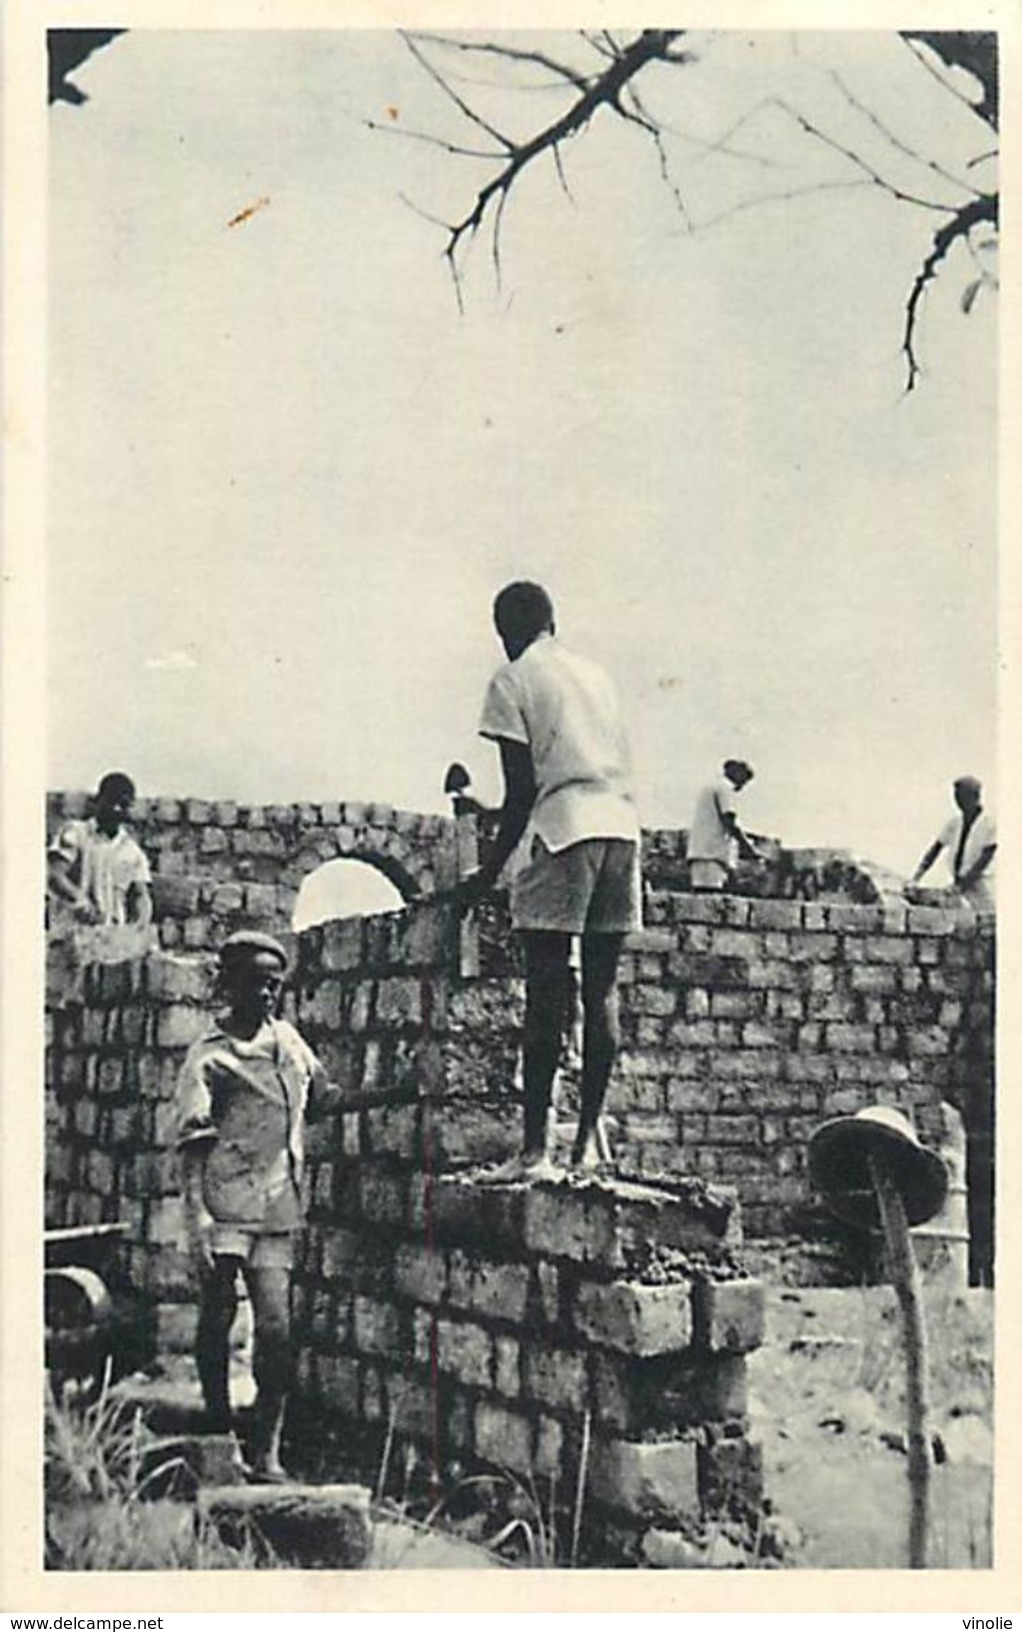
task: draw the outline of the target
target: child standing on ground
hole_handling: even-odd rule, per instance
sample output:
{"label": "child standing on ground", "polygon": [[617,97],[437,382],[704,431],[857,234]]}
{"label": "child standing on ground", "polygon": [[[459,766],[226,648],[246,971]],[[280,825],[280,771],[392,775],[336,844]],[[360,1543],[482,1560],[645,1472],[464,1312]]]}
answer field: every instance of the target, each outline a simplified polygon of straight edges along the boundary
{"label": "child standing on ground", "polygon": [[295,1235],[300,1224],[304,1118],[328,1111],[332,1092],[322,1065],[292,1025],[276,1016],[288,964],[284,948],[270,936],[242,930],[225,940],[219,955],[218,990],[227,1003],[226,1014],[193,1043],[181,1069],[177,1093],[178,1147],[182,1158],[187,1246],[199,1279],[200,1301],[196,1356],[204,1400],[212,1429],[230,1431],[229,1336],[237,1309],[237,1275],[243,1274],[253,1312],[256,1397],[247,1451],[253,1477],[281,1480],[280,1437],[292,1365],[290,1338],[290,1287]]}

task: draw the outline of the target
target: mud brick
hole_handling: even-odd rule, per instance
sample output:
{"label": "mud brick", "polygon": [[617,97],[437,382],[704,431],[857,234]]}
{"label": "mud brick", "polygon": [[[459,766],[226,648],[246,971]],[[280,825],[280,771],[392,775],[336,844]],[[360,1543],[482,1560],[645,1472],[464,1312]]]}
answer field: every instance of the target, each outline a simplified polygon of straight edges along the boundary
{"label": "mud brick", "polygon": [[580,1416],[585,1409],[588,1399],[588,1389],[585,1354],[579,1351],[531,1347],[524,1351],[522,1369],[522,1388],[525,1396],[550,1408],[564,1410]]}
{"label": "mud brick", "polygon": [[437,1239],[453,1244],[473,1247],[479,1242],[486,1242],[488,1250],[505,1250],[520,1251],[524,1233],[524,1222],[527,1187],[523,1184],[482,1184],[470,1176],[440,1175],[433,1184],[431,1200],[432,1225]]}
{"label": "mud brick", "polygon": [[474,1420],[474,1442],[476,1455],[482,1460],[500,1468],[507,1468],[516,1473],[527,1474],[533,1469],[532,1430],[529,1418],[488,1400],[481,1400],[476,1404]]}
{"label": "mud brick", "polygon": [[716,1041],[716,1028],[713,1022],[706,1020],[692,1023],[676,1022],[668,1028],[666,1041],[670,1046],[681,1049],[711,1048]]}
{"label": "mud brick", "polygon": [[711,1431],[706,1442],[699,1447],[697,1460],[699,1491],[704,1508],[709,1514],[723,1509],[758,1520],[761,1515],[764,1485],[762,1451],[757,1443],[742,1435],[737,1436],[716,1434]]}
{"label": "mud brick", "polygon": [[359,1201],[362,1214],[369,1223],[398,1228],[405,1223],[408,1201],[408,1175],[403,1171],[373,1166],[364,1166],[358,1176]]}
{"label": "mud brick", "polygon": [[157,916],[183,917],[197,910],[200,896],[200,881],[187,876],[171,874],[162,870],[152,876],[151,887],[154,908]]}
{"label": "mud brick", "polygon": [[88,1099],[79,1101],[74,1108],[74,1125],[77,1132],[87,1138],[93,1138],[96,1132],[98,1117],[98,1106],[94,1100]]}
{"label": "mud brick", "polygon": [[356,1295],[354,1302],[354,1335],[356,1347],[362,1352],[403,1357],[407,1350],[403,1321],[397,1309],[391,1305],[362,1295]]}
{"label": "mud brick", "polygon": [[755,988],[764,987],[785,990],[795,989],[799,983],[799,970],[791,961],[776,959],[757,959],[748,963],[745,979],[734,983]]}
{"label": "mud brick", "polygon": [[490,1388],[493,1368],[493,1350],[492,1339],[486,1330],[474,1324],[440,1319],[437,1323],[437,1361],[440,1371],[452,1375],[465,1384]]}
{"label": "mud brick", "polygon": [[696,1345],[714,1352],[745,1353],[760,1346],[764,1340],[765,1318],[765,1290],[762,1283],[751,1278],[720,1282],[704,1281],[696,1286],[693,1303]]}
{"label": "mud brick", "polygon": [[578,1330],[593,1343],[626,1353],[642,1356],[672,1352],[688,1347],[692,1340],[691,1286],[686,1282],[661,1286],[619,1281],[606,1284],[591,1283],[580,1286],[574,1305],[574,1321]]}
{"label": "mud brick", "polygon": [[625,938],[624,949],[627,953],[648,954],[669,953],[676,950],[678,945],[678,935],[672,930],[651,928],[632,932]]}
{"label": "mud brick", "polygon": [[360,1414],[360,1364],[356,1357],[324,1354],[316,1357],[315,1365],[320,1394],[327,1409],[336,1411],[345,1416],[356,1417]]}
{"label": "mud brick", "polygon": [[451,1253],[449,1298],[453,1307],[469,1310],[479,1314],[519,1323],[525,1320],[530,1278],[528,1266],[520,1264],[497,1264],[476,1260],[462,1250]]}
{"label": "mud brick", "polygon": [[706,1137],[708,1141],[718,1144],[739,1145],[756,1143],[758,1136],[758,1124],[755,1116],[740,1114],[726,1115],[708,1115],[706,1125]]}
{"label": "mud brick", "polygon": [[832,1022],[825,1025],[825,1038],[827,1048],[839,1052],[858,1054],[874,1052],[877,1044],[877,1036],[874,1026],[854,1025]]}
{"label": "mud brick", "polygon": [[390,949],[393,962],[405,967],[431,969],[450,963],[457,954],[460,917],[450,905],[431,903],[414,908],[403,913],[393,915],[390,926],[391,940]]}
{"label": "mud brick", "polygon": [[420,1302],[434,1304],[443,1299],[447,1285],[447,1261],[444,1252],[436,1248],[405,1243],[397,1248],[394,1259],[394,1278],[397,1291]]}
{"label": "mud brick", "polygon": [[436,1343],[437,1316],[434,1308],[418,1308],[413,1311],[412,1328],[413,1346],[412,1350],[415,1361],[420,1364],[432,1366]]}
{"label": "mud brick", "polygon": [[564,1429],[561,1423],[554,1418],[543,1415],[538,1419],[535,1436],[534,1471],[545,1478],[552,1478],[559,1473],[564,1452]]}
{"label": "mud brick", "polygon": [[394,976],[380,980],[377,994],[376,1019],[378,1026],[385,1027],[418,1026],[422,1020],[422,998],[420,982],[412,977]]}
{"label": "mud brick", "polygon": [[418,1440],[427,1440],[431,1445],[436,1442],[444,1425],[444,1416],[441,1412],[441,1404],[430,1385],[416,1378],[409,1378],[400,1373],[387,1376],[387,1393],[390,1410],[393,1414],[395,1429]]}
{"label": "mud brick", "polygon": [[520,1111],[516,1103],[484,1104],[459,1099],[446,1101],[442,1109],[432,1107],[429,1117],[429,1137],[432,1159],[437,1167],[490,1163],[506,1157],[517,1145],[520,1135]]}
{"label": "mud brick", "polygon": [[648,1516],[669,1516],[675,1522],[684,1517],[699,1518],[700,1500],[696,1444],[688,1442],[645,1444],[613,1439],[595,1442],[590,1464],[591,1491],[598,1500],[621,1511]]}
{"label": "mud brick", "polygon": [[641,984],[633,987],[630,996],[631,1007],[635,1013],[653,1016],[666,1017],[673,1015],[677,1007],[677,993],[652,984]]}
{"label": "mud brick", "polygon": [[[347,1027],[356,1037],[369,1030],[376,991],[376,982],[365,981],[360,983],[351,995],[347,1016]],[[366,1087],[373,1085],[366,1075],[363,1080]]]}
{"label": "mud brick", "polygon": [[888,994],[894,992],[899,987],[898,972],[892,965],[877,964],[854,965],[849,972],[849,983],[854,992]]}
{"label": "mud brick", "polygon": [[750,926],[755,929],[776,930],[788,930],[801,928],[803,921],[803,907],[800,902],[766,899],[755,899],[750,902],[749,915]]}
{"label": "mud brick", "polygon": [[603,1351],[592,1356],[594,1406],[597,1419],[628,1435],[662,1434],[666,1430],[680,1430],[709,1421],[723,1421],[744,1416],[747,1408],[747,1374],[744,1356],[724,1354],[711,1358],[691,1351],[642,1358]]}
{"label": "mud brick", "polygon": [[370,1108],[364,1114],[364,1127],[369,1152],[374,1155],[388,1155],[414,1162],[418,1162],[421,1146],[419,1132],[419,1108],[415,1105]]}
{"label": "mud brick", "polygon": [[328,972],[341,972],[358,968],[361,961],[363,949],[363,919],[356,917],[328,923],[322,926],[321,961],[323,969]]}
{"label": "mud brick", "polygon": [[948,1053],[950,1045],[950,1033],[942,1026],[933,1025],[924,1027],[906,1028],[905,1045],[910,1056],[926,1058],[943,1057]]}
{"label": "mud brick", "polygon": [[867,960],[872,962],[902,964],[912,962],[914,954],[914,946],[912,940],[907,937],[886,935],[867,938],[865,943]]}
{"label": "mud brick", "polygon": [[494,1339],[495,1362],[494,1379],[497,1391],[504,1396],[514,1398],[520,1394],[520,1342],[515,1338],[498,1334]]}

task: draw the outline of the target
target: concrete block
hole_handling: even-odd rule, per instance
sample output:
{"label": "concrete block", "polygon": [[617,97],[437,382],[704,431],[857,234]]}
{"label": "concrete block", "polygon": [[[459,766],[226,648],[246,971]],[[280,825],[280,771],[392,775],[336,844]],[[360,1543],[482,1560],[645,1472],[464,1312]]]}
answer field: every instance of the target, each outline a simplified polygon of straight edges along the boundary
{"label": "concrete block", "polygon": [[200,1521],[208,1523],[228,1546],[244,1547],[253,1532],[262,1537],[282,1560],[295,1567],[337,1570],[362,1568],[371,1550],[372,1532],[368,1489],[354,1485],[288,1485],[276,1486],[216,1487],[200,1491],[196,1508]]}
{"label": "concrete block", "polygon": [[764,1340],[765,1320],[765,1289],[761,1282],[751,1279],[737,1279],[726,1281],[702,1281],[694,1289],[693,1307],[696,1345],[714,1352],[744,1353],[759,1347]]}
{"label": "concrete block", "polygon": [[684,1517],[698,1518],[700,1513],[696,1445],[686,1441],[645,1444],[612,1439],[608,1441],[598,1440],[594,1446],[590,1464],[590,1479],[592,1491],[597,1500],[622,1511],[644,1516],[670,1515],[675,1521]]}
{"label": "concrete block", "polygon": [[593,1343],[625,1353],[643,1356],[673,1352],[687,1348],[692,1340],[691,1286],[687,1281],[661,1286],[620,1281],[609,1283],[582,1283],[574,1302],[574,1322],[578,1331]]}

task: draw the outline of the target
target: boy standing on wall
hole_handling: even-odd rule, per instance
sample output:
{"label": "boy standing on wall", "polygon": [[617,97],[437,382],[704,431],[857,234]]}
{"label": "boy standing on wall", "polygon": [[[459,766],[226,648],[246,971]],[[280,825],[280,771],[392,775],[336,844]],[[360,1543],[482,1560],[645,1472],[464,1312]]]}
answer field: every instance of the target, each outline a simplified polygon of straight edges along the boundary
{"label": "boy standing on wall", "polygon": [[494,602],[494,622],[509,661],[491,679],[484,703],[479,733],[498,743],[506,788],[496,840],[482,867],[462,885],[460,895],[467,906],[493,886],[528,827],[531,835],[527,863],[514,876],[511,891],[512,922],[523,947],[526,971],[526,1008],[523,1051],[525,1119],[523,1152],[500,1171],[503,1178],[538,1174],[548,1168],[547,1127],[553,1080],[559,1062],[570,986],[571,937],[580,936],[583,1027],[580,1122],[572,1154],[572,1163],[589,1168],[599,1163],[598,1123],[618,1046],[617,971],[624,936],[641,925],[639,825],[631,784],[631,756],[615,688],[601,667],[567,650],[555,637],[554,609],[546,591],[536,583],[518,582],[505,586]]}
{"label": "boy standing on wall", "polygon": [[230,1430],[229,1336],[237,1308],[237,1275],[242,1273],[251,1299],[254,1333],[254,1375],[257,1389],[247,1456],[253,1478],[281,1481],[280,1438],[292,1362],[290,1342],[290,1285],[295,1235],[300,1224],[304,1118],[329,1111],[332,1092],[323,1067],[292,1025],[275,1017],[288,964],[284,948],[270,936],[242,930],[225,940],[219,955],[218,990],[226,1001],[226,1014],[193,1043],[180,1071],[177,1094],[178,1146],[183,1166],[185,1217],[189,1251],[199,1279],[200,1301],[196,1359],[211,1428]]}

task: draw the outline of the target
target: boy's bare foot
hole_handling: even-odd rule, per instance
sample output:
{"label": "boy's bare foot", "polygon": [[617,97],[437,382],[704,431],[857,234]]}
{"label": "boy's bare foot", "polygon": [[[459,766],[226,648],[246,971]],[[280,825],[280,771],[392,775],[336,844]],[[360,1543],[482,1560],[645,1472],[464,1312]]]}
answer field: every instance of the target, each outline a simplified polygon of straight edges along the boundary
{"label": "boy's bare foot", "polygon": [[596,1170],[605,1163],[597,1137],[596,1132],[591,1132],[583,1143],[574,1147],[571,1156],[571,1167],[576,1170],[591,1172]]}
{"label": "boy's bare foot", "polygon": [[289,1482],[289,1476],[283,1466],[279,1461],[257,1459],[248,1463],[245,1469],[245,1476],[249,1483],[264,1484],[281,1484]]}

